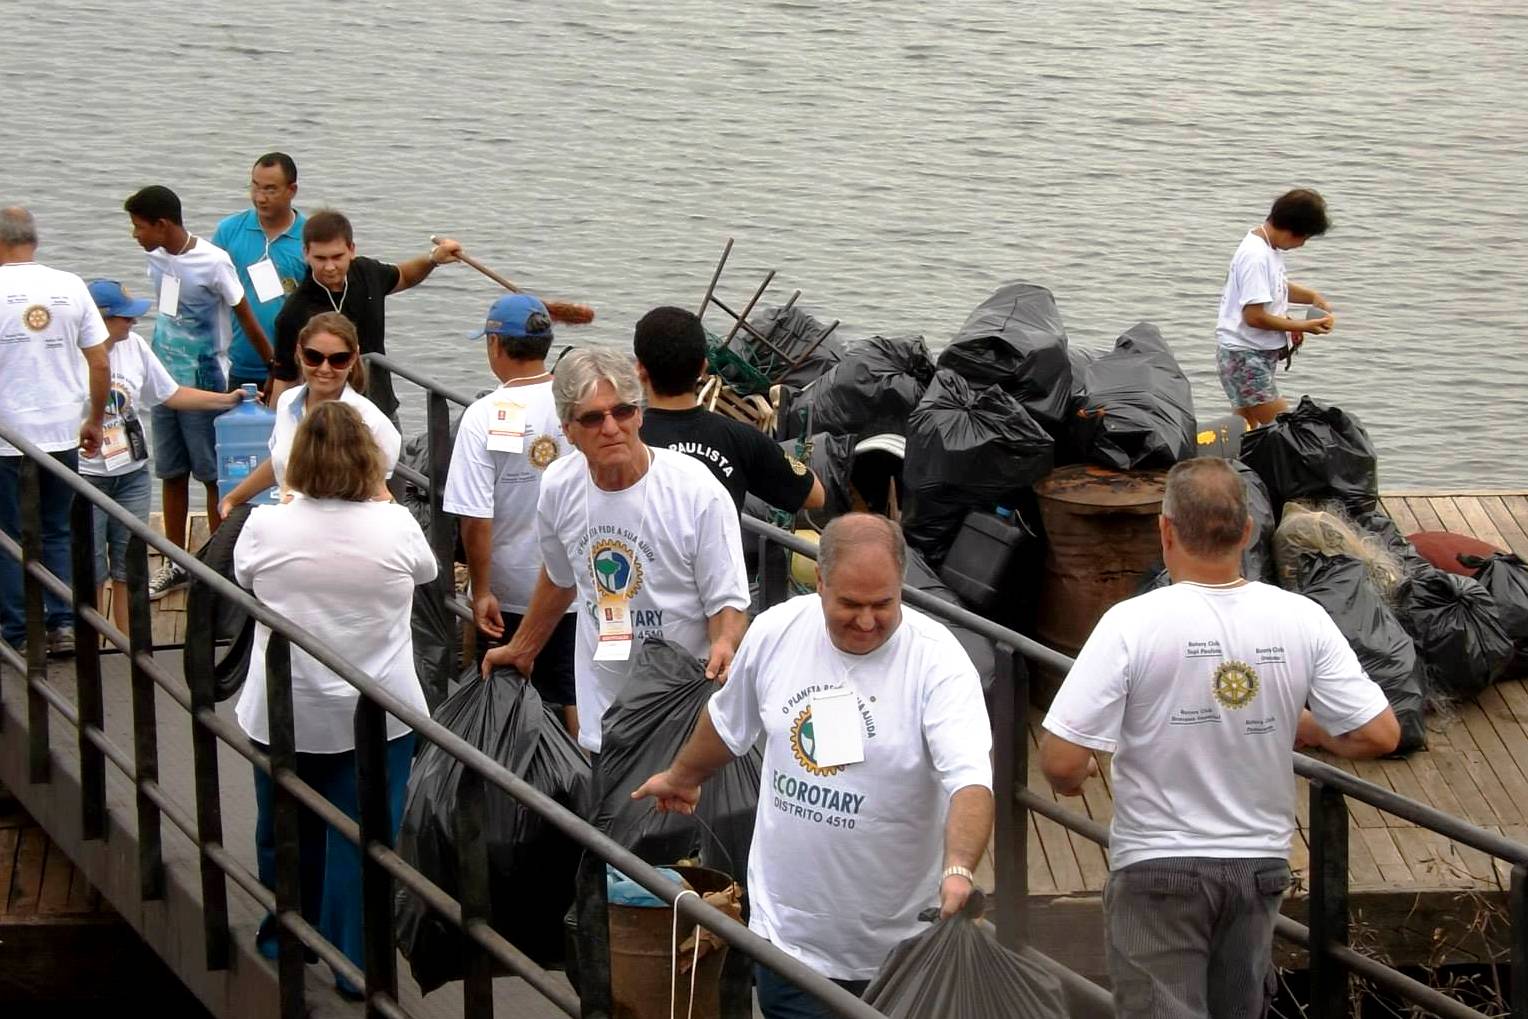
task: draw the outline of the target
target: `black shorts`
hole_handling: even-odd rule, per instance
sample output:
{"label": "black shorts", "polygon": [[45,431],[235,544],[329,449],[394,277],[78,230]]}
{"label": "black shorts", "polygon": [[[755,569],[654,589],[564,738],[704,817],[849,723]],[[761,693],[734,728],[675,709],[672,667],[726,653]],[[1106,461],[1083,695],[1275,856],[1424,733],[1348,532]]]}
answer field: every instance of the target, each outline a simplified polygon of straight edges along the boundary
{"label": "black shorts", "polygon": [[[577,612],[565,613],[534,662],[531,678],[532,685],[545,702],[556,705],[572,705],[576,704],[575,659],[577,644]],[[487,648],[496,643],[507,643],[517,630],[523,618],[520,614],[504,612],[502,616],[504,628],[502,641],[497,642],[479,632],[480,647]]]}

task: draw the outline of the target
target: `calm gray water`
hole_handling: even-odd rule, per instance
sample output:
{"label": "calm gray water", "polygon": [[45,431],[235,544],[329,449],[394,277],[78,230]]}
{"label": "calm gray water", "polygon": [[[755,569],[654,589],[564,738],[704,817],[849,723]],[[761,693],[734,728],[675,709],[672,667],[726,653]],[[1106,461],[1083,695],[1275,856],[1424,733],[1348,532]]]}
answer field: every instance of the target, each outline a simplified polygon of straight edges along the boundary
{"label": "calm gray water", "polygon": [[[738,238],[724,292],[739,300],[773,266],[780,301],[798,286],[810,311],[842,319],[845,335],[918,331],[937,349],[997,282],[1025,277],[1055,291],[1074,343],[1097,348],[1143,317],[1159,324],[1193,379],[1201,419],[1227,410],[1214,375],[1213,319],[1226,265],[1240,237],[1284,188],[1309,184],[1327,194],[1336,229],[1290,257],[1291,277],[1322,289],[1338,307],[1337,333],[1313,340],[1281,384],[1357,413],[1379,445],[1384,486],[1527,488],[1516,435],[1524,412],[1522,299],[1528,264],[1521,226],[1528,170],[1528,21],[1513,4],[1306,2],[1297,25],[1281,22],[1277,7],[1202,3],[923,4],[850,2],[670,3],[340,4],[268,0],[254,5],[2,1],[6,146],[0,201],[28,203],[44,230],[44,260],[84,274],[142,280],[143,262],[120,202],[143,183],[167,183],[181,194],[195,232],[243,206],[251,158],[279,147],[300,164],[300,207],[339,206],[356,221],[360,251],[392,260],[425,252],[431,232],[446,233],[530,289],[597,305],[598,324],[561,335],[580,342],[627,344],[634,319],[655,303],[697,305],[726,236]],[[462,265],[389,302],[389,352],[470,390],[487,377],[479,344],[458,338],[480,324],[497,288]]]}

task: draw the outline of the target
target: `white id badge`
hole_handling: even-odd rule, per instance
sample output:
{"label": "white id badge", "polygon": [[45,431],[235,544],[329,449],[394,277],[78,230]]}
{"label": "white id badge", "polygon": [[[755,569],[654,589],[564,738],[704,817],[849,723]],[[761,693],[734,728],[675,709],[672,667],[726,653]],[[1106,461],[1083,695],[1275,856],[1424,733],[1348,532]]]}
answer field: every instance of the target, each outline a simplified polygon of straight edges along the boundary
{"label": "white id badge", "polygon": [[160,313],[171,316],[178,316],[178,300],[180,289],[180,281],[178,277],[167,274],[162,279],[158,304]]}
{"label": "white id badge", "polygon": [[101,455],[108,470],[115,470],[132,462],[132,454],[130,445],[127,439],[125,426],[120,423],[104,430],[101,448]]}
{"label": "white id badge", "polygon": [[597,606],[599,622],[599,633],[594,661],[629,661],[632,648],[633,636],[629,612],[629,604],[626,599],[602,598]]}
{"label": "white id badge", "polygon": [[266,257],[248,267],[248,275],[259,302],[264,303],[283,296],[284,291],[278,272],[270,258]]}
{"label": "white id badge", "polygon": [[494,402],[488,426],[487,450],[514,453],[524,453],[525,419],[525,406],[504,400]]}
{"label": "white id badge", "polygon": [[861,717],[855,692],[846,687],[812,693],[810,701],[810,709],[814,743],[813,760],[818,767],[834,767],[862,762],[864,758]]}

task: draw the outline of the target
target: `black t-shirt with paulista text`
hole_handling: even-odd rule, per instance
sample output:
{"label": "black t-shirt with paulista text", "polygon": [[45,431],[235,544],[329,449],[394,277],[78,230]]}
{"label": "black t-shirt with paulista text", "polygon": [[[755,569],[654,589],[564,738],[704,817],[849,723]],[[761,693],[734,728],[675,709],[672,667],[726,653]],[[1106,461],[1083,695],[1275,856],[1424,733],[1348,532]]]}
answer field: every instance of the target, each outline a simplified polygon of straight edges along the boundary
{"label": "black t-shirt with paulista text", "polygon": [[[352,259],[347,279],[347,289],[335,294],[315,280],[310,269],[295,290],[286,299],[276,321],[274,378],[295,382],[301,378],[296,351],[298,333],[314,315],[338,310],[356,326],[362,353],[385,353],[385,300],[401,278],[397,266],[363,256]],[[393,392],[390,374],[374,366],[368,366],[368,398],[390,418],[396,413],[397,401]]]}
{"label": "black t-shirt with paulista text", "polygon": [[775,442],[756,429],[699,406],[681,411],[645,408],[640,436],[649,445],[684,453],[704,464],[727,489],[740,513],[747,494],[752,494],[772,506],[791,512],[798,510],[810,494],[814,480],[807,468],[787,456]]}

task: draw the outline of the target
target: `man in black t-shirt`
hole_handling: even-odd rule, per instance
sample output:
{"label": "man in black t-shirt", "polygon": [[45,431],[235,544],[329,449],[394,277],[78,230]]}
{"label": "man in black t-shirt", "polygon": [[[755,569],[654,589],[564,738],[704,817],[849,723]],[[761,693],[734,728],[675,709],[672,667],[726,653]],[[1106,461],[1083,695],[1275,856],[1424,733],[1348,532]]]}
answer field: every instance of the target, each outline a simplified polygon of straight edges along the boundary
{"label": "man in black t-shirt", "polygon": [[[276,320],[275,358],[270,406],[281,392],[302,379],[296,361],[297,334],[313,315],[323,312],[340,312],[356,326],[362,353],[385,353],[385,301],[389,295],[411,288],[424,280],[436,266],[457,260],[460,243],[444,238],[427,254],[395,265],[355,254],[352,225],[339,211],[324,209],[308,217],[302,232],[304,258],[309,268],[302,281],[287,298]],[[378,367],[369,367],[367,397],[395,423],[397,405],[390,373]]]}
{"label": "man in black t-shirt", "polygon": [[704,463],[729,492],[740,514],[746,495],[752,494],[770,505],[789,512],[820,507],[826,501],[823,487],[806,466],[788,455],[777,443],[759,430],[699,406],[694,392],[706,365],[705,331],[697,315],[678,307],[659,307],[646,314],[635,327],[634,350],[648,405],[644,413],[640,436],[648,444],[684,453]]}

